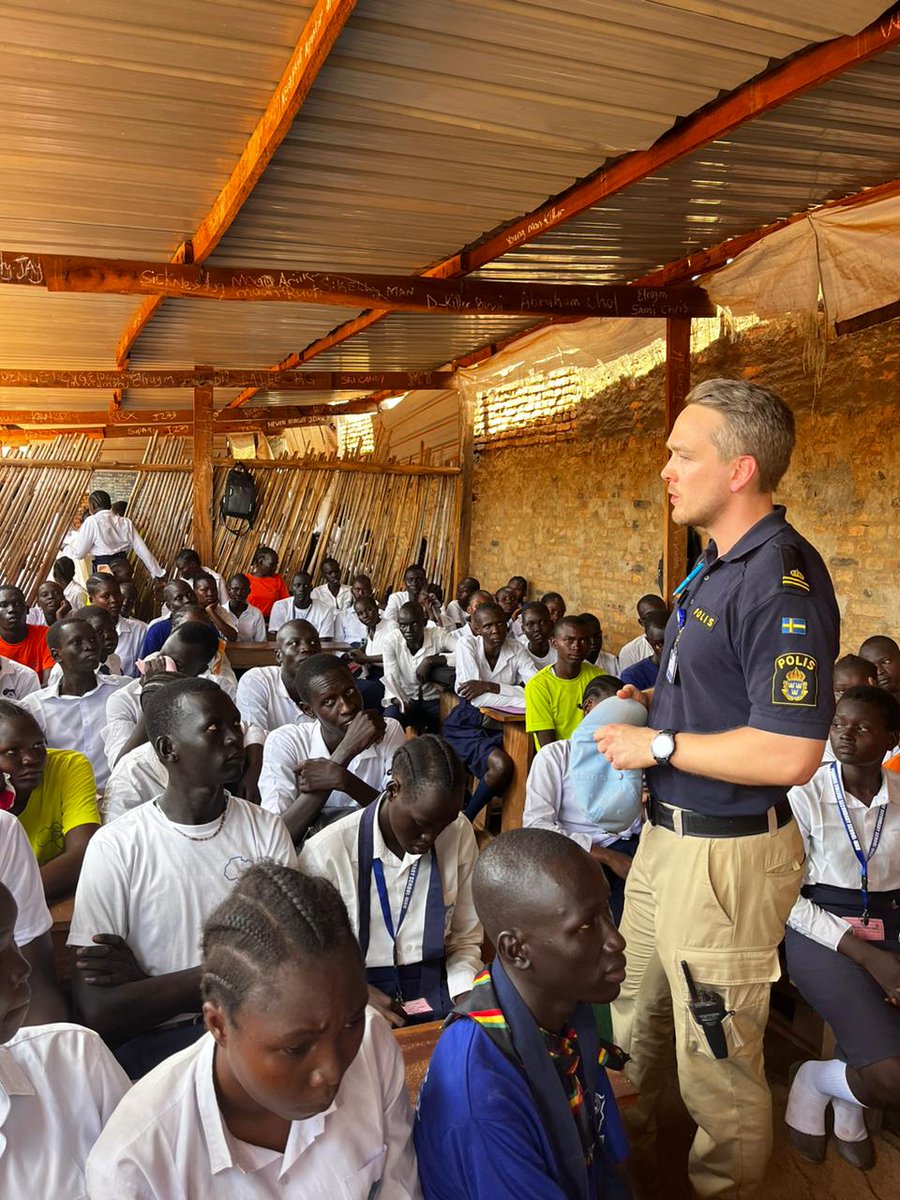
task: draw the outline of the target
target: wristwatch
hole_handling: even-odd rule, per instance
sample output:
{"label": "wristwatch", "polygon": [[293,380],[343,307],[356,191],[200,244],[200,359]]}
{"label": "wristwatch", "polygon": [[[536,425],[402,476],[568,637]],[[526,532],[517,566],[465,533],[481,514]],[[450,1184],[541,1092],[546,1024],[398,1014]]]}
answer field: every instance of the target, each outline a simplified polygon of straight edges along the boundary
{"label": "wristwatch", "polygon": [[675,739],[677,731],[668,729],[657,732],[650,745],[650,750],[658,766],[668,766],[671,758],[675,751]]}

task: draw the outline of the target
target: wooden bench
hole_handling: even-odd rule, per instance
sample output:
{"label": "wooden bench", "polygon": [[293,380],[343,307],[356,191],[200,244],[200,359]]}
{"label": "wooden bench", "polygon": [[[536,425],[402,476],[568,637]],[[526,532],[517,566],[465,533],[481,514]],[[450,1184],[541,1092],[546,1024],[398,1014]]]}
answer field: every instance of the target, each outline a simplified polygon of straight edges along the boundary
{"label": "wooden bench", "polygon": [[[247,642],[235,641],[226,643],[225,652],[233,669],[245,670],[253,667],[275,665],[275,641],[257,642]],[[322,641],[322,652],[343,652],[350,649],[350,644],[342,641]]]}
{"label": "wooden bench", "polygon": [[51,930],[51,939],[53,948],[54,966],[59,984],[64,993],[69,993],[71,984],[70,955],[67,944],[74,903],[74,895],[49,906],[53,923]]}

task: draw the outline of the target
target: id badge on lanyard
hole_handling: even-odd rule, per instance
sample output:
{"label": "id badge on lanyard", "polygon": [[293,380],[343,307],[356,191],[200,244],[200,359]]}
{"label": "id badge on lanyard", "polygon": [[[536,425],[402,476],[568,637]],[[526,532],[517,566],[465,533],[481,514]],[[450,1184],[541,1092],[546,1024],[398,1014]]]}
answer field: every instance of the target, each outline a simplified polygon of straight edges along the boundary
{"label": "id badge on lanyard", "polygon": [[670,684],[674,684],[677,678],[679,645],[685,627],[687,612],[681,601],[689,585],[706,565],[706,561],[702,556],[686,577],[674,590],[673,597],[678,604],[676,615],[678,630],[673,644],[668,655],[665,672],[666,681]]}
{"label": "id badge on lanyard", "polygon": [[830,771],[832,788],[840,817],[852,849],[860,867],[860,885],[862,912],[859,919],[844,918],[850,924],[854,935],[866,940],[884,940],[884,926],[882,920],[870,918],[868,910],[868,864],[879,846],[887,813],[888,804],[880,806],[868,852],[864,853],[851,819],[841,778],[839,763],[832,761]]}

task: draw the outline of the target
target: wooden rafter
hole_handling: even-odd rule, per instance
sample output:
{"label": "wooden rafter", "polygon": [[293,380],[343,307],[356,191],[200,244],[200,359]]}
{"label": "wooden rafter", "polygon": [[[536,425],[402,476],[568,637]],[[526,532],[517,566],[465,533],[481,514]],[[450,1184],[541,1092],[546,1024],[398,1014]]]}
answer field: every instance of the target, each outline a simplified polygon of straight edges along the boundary
{"label": "wooden rafter", "polygon": [[[460,251],[421,273],[424,277],[449,278],[466,275],[543,234],[751,120],[816,87],[900,43],[900,4],[894,4],[887,12],[856,35],[840,37],[802,51],[688,117],[649,148],[624,155],[608,167],[601,168],[540,207],[495,231],[477,246]],[[277,366],[283,370],[300,366],[379,322],[388,315],[385,309],[372,308],[317,339],[303,350],[286,356]],[[252,399],[254,389],[247,389],[228,404],[238,408]]]}
{"label": "wooden rafter", "polygon": [[[281,77],[235,168],[189,242],[182,244],[173,256],[172,263],[203,262],[221,241],[286,135],[320,70],[355,6],[356,0],[317,0]],[[157,293],[142,303],[124,331],[117,348],[116,362],[119,367],[126,364],[135,341],[165,298]]]}
{"label": "wooden rafter", "polygon": [[24,388],[98,390],[125,388],[134,390],[185,389],[208,385],[217,388],[230,388],[254,385],[269,391],[351,391],[369,388],[430,389],[450,386],[453,372],[409,371],[327,371],[271,373],[265,370],[241,369],[224,369],[207,372],[194,370],[155,368],[124,371],[7,369],[0,367],[0,388]]}

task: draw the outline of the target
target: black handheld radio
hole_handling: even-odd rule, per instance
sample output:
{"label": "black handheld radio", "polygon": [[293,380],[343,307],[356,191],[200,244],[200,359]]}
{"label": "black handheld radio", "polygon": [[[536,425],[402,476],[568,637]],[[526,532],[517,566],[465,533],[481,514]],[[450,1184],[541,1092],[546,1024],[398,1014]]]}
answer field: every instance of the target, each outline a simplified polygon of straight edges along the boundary
{"label": "black handheld radio", "polygon": [[723,1028],[724,1018],[733,1014],[726,1009],[722,996],[718,993],[697,988],[687,962],[682,961],[681,966],[690,995],[690,1007],[693,1016],[703,1030],[711,1050],[716,1059],[724,1059],[728,1057],[728,1050]]}

